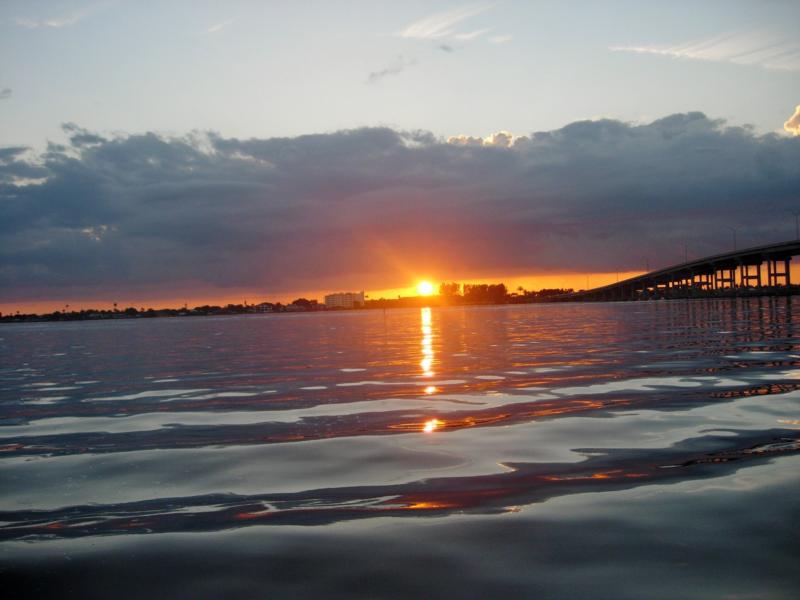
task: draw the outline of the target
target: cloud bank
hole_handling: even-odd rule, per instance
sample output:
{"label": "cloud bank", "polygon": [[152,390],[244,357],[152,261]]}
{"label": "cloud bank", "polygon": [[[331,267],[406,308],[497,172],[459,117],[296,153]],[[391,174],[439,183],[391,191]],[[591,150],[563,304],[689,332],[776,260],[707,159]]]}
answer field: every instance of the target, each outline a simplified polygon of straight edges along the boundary
{"label": "cloud bank", "polygon": [[407,284],[409,274],[433,273],[450,278],[588,270],[625,270],[680,261],[685,243],[698,255],[729,249],[731,225],[738,228],[740,245],[774,241],[794,235],[785,218],[800,194],[800,138],[757,133],[694,113],[673,115],[642,126],[609,120],[575,122],[565,128],[518,137],[503,132],[476,143],[449,143],[426,132],[367,128],[291,138],[237,139],[204,132],[173,138],[154,134],[103,136],[71,124],[64,127],[70,142],[37,155],[23,147],[0,148],[0,301],[54,298],[79,289],[89,297],[132,286],[161,292],[181,286],[202,296],[212,290],[248,286],[269,293],[308,289],[375,289]]}

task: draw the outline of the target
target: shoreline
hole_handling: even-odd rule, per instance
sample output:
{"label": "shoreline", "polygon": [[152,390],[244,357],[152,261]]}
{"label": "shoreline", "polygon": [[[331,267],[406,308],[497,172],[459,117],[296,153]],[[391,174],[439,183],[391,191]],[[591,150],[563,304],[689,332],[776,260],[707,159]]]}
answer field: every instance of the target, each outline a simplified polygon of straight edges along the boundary
{"label": "shoreline", "polygon": [[290,308],[292,305],[280,306],[274,310],[258,310],[256,306],[229,305],[225,307],[207,306],[191,309],[181,308],[143,309],[105,310],[89,309],[64,313],[60,311],[46,314],[17,314],[0,316],[0,323],[28,323],[117,320],[189,317],[197,318],[202,317],[315,313],[332,313],[409,308],[440,307],[491,306],[530,304],[624,302],[640,302],[682,300],[692,300],[788,297],[800,295],[800,286],[793,285],[789,288],[767,289],[734,289],[730,291],[717,290],[712,292],[695,290],[688,293],[643,298],[598,300],[580,298],[586,292],[576,292],[568,296],[537,297],[533,298],[511,297],[502,302],[467,302],[462,299],[453,301],[440,296],[402,298],[391,300],[370,300],[363,306],[348,308],[326,308],[319,306],[309,309]]}

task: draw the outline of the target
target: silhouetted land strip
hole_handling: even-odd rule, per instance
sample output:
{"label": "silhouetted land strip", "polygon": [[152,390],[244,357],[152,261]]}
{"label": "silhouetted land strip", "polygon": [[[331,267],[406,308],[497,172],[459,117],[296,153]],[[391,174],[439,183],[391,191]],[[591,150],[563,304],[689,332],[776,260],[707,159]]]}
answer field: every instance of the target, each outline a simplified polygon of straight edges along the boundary
{"label": "silhouetted land strip", "polygon": [[[577,290],[556,288],[531,291],[521,289],[513,293],[508,293],[504,284],[492,284],[466,285],[456,289],[460,284],[442,283],[439,295],[403,297],[391,299],[367,299],[363,306],[357,306],[350,309],[328,308],[316,302],[303,299],[305,303],[284,305],[280,303],[206,305],[190,308],[139,308],[129,307],[121,310],[83,309],[76,311],[62,310],[44,314],[24,314],[19,312],[0,316],[0,323],[106,320],[176,317],[195,317],[236,315],[281,314],[304,312],[336,312],[344,310],[362,310],[456,306],[496,305],[565,302],[630,301],[684,299],[737,298],[773,296],[788,296],[800,294],[800,285],[765,287],[735,287],[719,289],[705,289],[695,286],[677,286],[664,289],[657,293],[619,296],[608,286],[594,290]],[[445,286],[450,286],[446,292],[441,289]]]}
{"label": "silhouetted land strip", "polygon": [[483,305],[518,303],[544,302],[553,297],[570,293],[572,289],[545,289],[537,291],[528,291],[520,289],[519,293],[508,293],[505,284],[473,284],[443,283],[440,289],[446,289],[437,296],[418,296],[389,299],[368,299],[363,306],[357,306],[352,309],[328,308],[314,300],[300,298],[288,304],[264,302],[257,304],[229,304],[224,306],[206,305],[189,308],[140,308],[130,307],[123,309],[83,309],[76,311],[62,310],[44,314],[27,314],[17,313],[0,316],[0,322],[74,321],[166,317],[191,317],[275,313],[320,312],[327,311],[430,307],[434,306]]}

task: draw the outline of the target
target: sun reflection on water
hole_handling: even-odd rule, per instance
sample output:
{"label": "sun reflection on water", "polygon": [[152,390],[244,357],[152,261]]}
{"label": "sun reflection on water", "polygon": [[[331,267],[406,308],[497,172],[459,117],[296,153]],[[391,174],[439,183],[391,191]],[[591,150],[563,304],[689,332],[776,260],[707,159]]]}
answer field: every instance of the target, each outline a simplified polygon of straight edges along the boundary
{"label": "sun reflection on water", "polygon": [[430,377],[434,375],[432,368],[434,354],[432,344],[433,339],[432,330],[431,310],[429,307],[421,308],[421,330],[423,335],[421,344],[423,357],[420,362],[420,366],[423,372],[423,377]]}
{"label": "sun reflection on water", "polygon": [[430,433],[437,429],[442,423],[440,420],[434,418],[430,420],[426,421],[423,427],[423,431],[426,433]]}

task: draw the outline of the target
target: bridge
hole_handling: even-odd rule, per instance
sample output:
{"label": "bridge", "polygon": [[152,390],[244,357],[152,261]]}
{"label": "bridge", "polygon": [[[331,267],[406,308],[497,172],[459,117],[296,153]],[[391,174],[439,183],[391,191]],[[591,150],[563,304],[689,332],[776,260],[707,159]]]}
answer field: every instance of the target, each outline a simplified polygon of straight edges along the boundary
{"label": "bridge", "polygon": [[668,298],[685,298],[764,294],[787,294],[800,291],[791,285],[790,270],[791,258],[800,254],[800,240],[784,242],[753,247],[686,262],[634,277],[609,285],[554,297],[552,301],[623,301]]}

